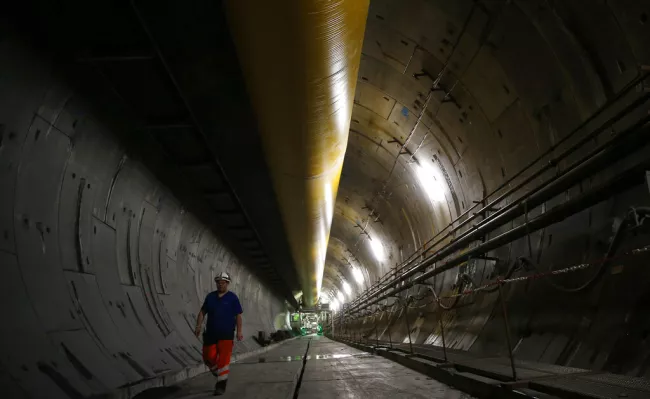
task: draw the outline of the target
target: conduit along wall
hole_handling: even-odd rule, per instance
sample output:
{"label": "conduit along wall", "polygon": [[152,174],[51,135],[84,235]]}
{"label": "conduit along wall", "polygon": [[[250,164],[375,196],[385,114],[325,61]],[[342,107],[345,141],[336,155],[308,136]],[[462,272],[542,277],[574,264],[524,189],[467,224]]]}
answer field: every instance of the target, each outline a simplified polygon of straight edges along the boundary
{"label": "conduit along wall", "polygon": [[[647,107],[648,94],[627,90],[625,99],[618,101],[586,126],[586,130],[551,156],[548,164],[556,165],[565,158],[572,161],[560,171],[541,162],[536,168],[543,172],[522,176],[521,181],[531,181],[529,176],[543,176],[538,185],[529,188],[516,183],[512,201],[501,203],[496,199],[491,213],[478,212],[473,224],[461,232],[456,239],[419,262],[413,262],[375,286],[341,311],[334,320],[334,334],[352,339],[395,344],[434,345],[454,349],[468,350],[483,356],[507,356],[511,350],[515,358],[637,376],[647,375],[644,358],[618,354],[640,326],[648,326],[641,315],[647,292],[647,261],[648,247],[647,207],[650,202],[646,177],[650,147]],[[503,330],[503,320],[508,320],[511,339],[507,342]]]}
{"label": "conduit along wall", "polygon": [[230,26],[251,99],[257,116],[266,158],[280,205],[285,226],[302,287],[304,305],[311,306],[317,302],[320,291],[332,217],[346,146],[368,8],[368,0],[342,0],[334,1],[314,0],[298,1],[228,0],[225,4]]}
{"label": "conduit along wall", "polygon": [[[415,267],[395,278],[398,282],[405,281],[420,271],[444,259],[472,241],[480,239],[490,232],[524,214],[527,209],[531,209],[540,205],[575,185],[586,178],[621,160],[620,154],[630,154],[645,148],[648,144],[649,138],[647,128],[650,117],[644,117],[610,141],[598,147],[575,163],[575,167],[568,170],[549,179],[544,185],[530,191],[522,201],[517,201],[505,206],[486,220],[476,224],[471,230],[448,245],[427,258]],[[423,275],[430,277],[443,272],[474,256],[481,255],[487,251],[482,252],[478,249],[461,254],[452,261],[448,260],[431,271],[417,277],[417,281],[424,281]],[[351,307],[350,310],[362,309],[405,289],[404,287],[397,287],[394,291]],[[392,286],[388,284],[375,292],[378,294],[387,290]],[[553,212],[548,212],[539,218],[546,217]],[[643,96],[643,102],[648,101],[648,96]],[[605,197],[617,191],[610,191]],[[513,240],[501,242],[505,244]],[[499,245],[489,248],[495,249]]]}

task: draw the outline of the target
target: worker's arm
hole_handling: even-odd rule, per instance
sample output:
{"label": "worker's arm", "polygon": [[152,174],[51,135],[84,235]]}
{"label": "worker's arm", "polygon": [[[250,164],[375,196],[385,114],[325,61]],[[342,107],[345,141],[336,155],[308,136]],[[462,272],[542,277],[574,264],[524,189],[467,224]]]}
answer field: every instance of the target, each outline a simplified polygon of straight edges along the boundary
{"label": "worker's arm", "polygon": [[201,328],[203,323],[204,316],[204,312],[203,309],[201,309],[198,314],[197,319],[195,330],[195,334],[197,338],[198,338],[201,332]]}
{"label": "worker's arm", "polygon": [[236,317],[237,334],[237,338],[240,342],[241,341],[243,340],[242,323],[242,315],[240,312]]}
{"label": "worker's arm", "polygon": [[241,341],[243,340],[242,321],[242,316],[243,310],[241,306],[241,304],[237,296],[235,296],[235,300],[232,302],[233,306],[233,310],[236,315],[236,319],[237,337],[238,340]]}

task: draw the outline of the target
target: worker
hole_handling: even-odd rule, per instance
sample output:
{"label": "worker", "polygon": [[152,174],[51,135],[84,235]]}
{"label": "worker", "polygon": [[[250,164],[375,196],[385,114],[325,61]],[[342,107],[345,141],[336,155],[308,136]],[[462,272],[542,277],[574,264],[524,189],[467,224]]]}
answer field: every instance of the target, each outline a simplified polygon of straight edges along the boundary
{"label": "worker", "polygon": [[199,338],[204,317],[207,315],[206,329],[203,335],[203,360],[211,372],[217,379],[214,395],[221,395],[225,393],[229,372],[229,366],[234,342],[235,326],[237,330],[237,337],[238,341],[243,341],[242,324],[242,308],[237,295],[229,291],[228,287],[231,280],[230,275],[226,272],[222,272],[214,279],[218,290],[212,292],[207,295],[197,317],[197,322],[194,334]]}

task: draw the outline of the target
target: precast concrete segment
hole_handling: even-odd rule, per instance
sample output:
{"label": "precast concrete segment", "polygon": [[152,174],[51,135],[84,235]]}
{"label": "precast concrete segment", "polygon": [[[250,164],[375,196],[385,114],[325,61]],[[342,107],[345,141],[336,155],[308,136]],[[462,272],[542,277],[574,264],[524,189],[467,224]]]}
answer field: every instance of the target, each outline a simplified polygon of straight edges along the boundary
{"label": "precast concrete segment", "polygon": [[106,394],[119,387],[136,386],[143,381],[155,381],[159,376],[180,375],[201,363],[201,343],[193,334],[196,316],[205,295],[214,288],[213,275],[226,270],[234,277],[230,289],[238,294],[244,309],[244,341],[236,343],[234,353],[241,354],[260,347],[251,337],[259,331],[274,332],[273,320],[284,311],[284,304],[199,220],[183,209],[182,205],[136,161],[129,158],[111,134],[112,121],[96,111],[54,74],[51,62],[34,56],[25,46],[5,36],[0,43],[1,58],[0,79],[0,281],[0,317],[3,321],[0,331],[0,392],[14,392],[16,397],[67,399]]}
{"label": "precast concrete segment", "polygon": [[[247,359],[245,362],[231,365],[227,392],[222,398],[249,398],[282,399],[292,398],[298,376],[303,375],[297,399],[314,399],[338,397],[367,399],[382,398],[421,398],[470,399],[470,396],[392,361],[334,341],[322,336],[307,336],[298,338],[260,356]],[[215,379],[207,373],[173,387],[175,391],[165,396],[160,395],[161,399],[183,399],[211,397]]]}
{"label": "precast concrete segment", "polygon": [[508,357],[484,357],[457,350],[448,350],[449,359],[445,360],[442,347],[430,345],[416,345],[412,354],[408,345],[395,343],[390,349],[385,341],[376,345],[373,341],[357,342],[342,340],[353,347],[372,352],[424,373],[478,397],[533,397],[542,398],[551,397],[587,399],[624,397],[641,399],[650,396],[650,386],[646,379],[623,376],[591,370],[529,361],[516,361],[518,380],[513,382]]}
{"label": "precast concrete segment", "polygon": [[[113,391],[109,394],[105,395],[105,399],[128,399],[134,397],[138,398],[149,397],[159,397],[166,393],[176,392],[179,389],[177,385],[188,379],[193,378],[205,373],[209,373],[209,369],[203,364],[188,367],[182,370],[158,375],[154,378],[148,379],[131,385],[125,386]],[[255,358],[253,362],[257,363],[257,359],[265,354],[294,339],[294,338],[276,343],[250,351],[232,355],[231,364],[238,363],[250,363],[249,358]]]}
{"label": "precast concrete segment", "polygon": [[[616,0],[604,3],[525,1],[499,2],[395,0],[371,1],[346,159],[336,208],[363,221],[371,211],[381,215],[381,223],[369,223],[383,229],[389,261],[379,263],[362,247],[354,255],[369,272],[371,284],[414,253],[414,236],[429,241],[433,224],[439,232],[447,225],[437,208],[449,208],[452,218],[465,214],[447,229],[459,237],[547,179],[562,172],[598,146],[620,135],[627,127],[648,114],[647,104],[625,112],[647,94],[648,80],[644,74],[650,61],[648,2]],[[646,255],[613,261],[593,288],[570,294],[561,290],[578,288],[594,276],[599,267],[503,286],[515,358],[613,372],[639,377],[650,377],[647,337],[648,325],[642,309],[648,301]],[[646,186],[626,190],[611,190],[611,198],[549,226],[460,263],[457,268],[427,279],[401,293],[406,296],[423,297],[430,286],[440,293],[469,288],[467,277],[480,287],[508,274],[514,280],[603,257],[612,233],[629,207],[649,205]],[[334,329],[351,334],[386,340],[409,342],[442,345],[441,329],[443,325],[447,347],[490,356],[507,353],[498,295],[488,290],[442,301],[443,306],[458,305],[441,315],[432,297],[411,303],[407,314],[412,328],[409,332],[402,307],[389,297],[369,311],[383,310],[351,322],[347,315]],[[614,162],[579,185],[566,189],[533,209],[530,202],[519,218],[477,238],[487,241],[528,222],[600,184],[631,164],[631,151],[620,151]],[[432,204],[413,170],[420,163],[428,163],[441,173],[428,180],[445,193],[445,199]],[[352,249],[361,234],[355,224],[335,217],[330,241]],[[370,203],[396,157],[401,157],[400,176],[393,179],[384,199]],[[399,153],[425,103],[431,85],[442,71],[442,79],[427,106],[428,112],[403,153]],[[341,291],[340,276],[345,277],[347,264],[330,262],[325,290]],[[647,244],[645,228],[631,230],[618,254]],[[516,186],[520,189],[485,208],[487,204]],[[458,248],[455,257],[473,249],[479,242]],[[559,157],[579,142],[586,144],[565,156]],[[515,264],[518,257],[532,262],[525,266]],[[535,158],[538,165],[519,174]],[[442,242],[428,252],[432,254],[447,242]],[[393,280],[385,290],[401,286]],[[404,211],[411,223],[397,217]],[[354,304],[356,291],[345,302]],[[647,149],[637,155],[648,158]]]}
{"label": "precast concrete segment", "polygon": [[310,307],[317,302],[322,283],[323,271],[334,208],[347,142],[368,8],[368,0],[346,0],[326,1],[322,0],[292,1],[234,0],[225,2],[229,23],[250,96],[258,118],[265,153],[279,201],[288,238],[299,274],[305,304]]}

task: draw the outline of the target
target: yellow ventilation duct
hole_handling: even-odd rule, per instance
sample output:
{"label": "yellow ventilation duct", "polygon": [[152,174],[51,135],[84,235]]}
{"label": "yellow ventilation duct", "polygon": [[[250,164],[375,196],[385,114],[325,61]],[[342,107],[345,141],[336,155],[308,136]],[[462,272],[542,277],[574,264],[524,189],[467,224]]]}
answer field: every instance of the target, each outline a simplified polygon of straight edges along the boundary
{"label": "yellow ventilation duct", "polygon": [[319,296],[332,217],[347,141],[368,9],[368,0],[226,0],[225,5],[230,27],[248,89],[258,120],[263,146],[301,283],[304,303],[308,306],[315,304]]}

